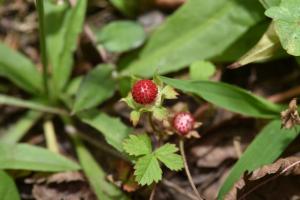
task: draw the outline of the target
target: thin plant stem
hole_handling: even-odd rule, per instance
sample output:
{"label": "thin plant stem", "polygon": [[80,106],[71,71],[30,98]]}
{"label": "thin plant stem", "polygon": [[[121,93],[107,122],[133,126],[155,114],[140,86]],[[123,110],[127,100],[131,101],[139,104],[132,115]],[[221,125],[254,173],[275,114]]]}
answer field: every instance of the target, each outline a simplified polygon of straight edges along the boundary
{"label": "thin plant stem", "polygon": [[158,147],[161,145],[161,132],[160,134],[159,130],[157,130],[153,121],[152,114],[153,113],[148,113],[148,120],[153,132],[156,134],[153,134],[155,140],[154,143],[155,141],[155,146]]}
{"label": "thin plant stem", "polygon": [[182,138],[179,143],[179,146],[181,154],[183,159],[185,171],[188,178],[190,184],[195,194],[199,200],[204,200],[204,198],[202,198],[197,189],[194,183],[189,169],[188,166],[185,154],[184,147],[184,142]]}
{"label": "thin plant stem", "polygon": [[155,195],[157,186],[157,185],[156,183],[153,187],[153,188],[150,195],[149,200],[154,200]]}
{"label": "thin plant stem", "polygon": [[167,186],[168,188],[172,188],[174,190],[178,193],[183,195],[192,200],[198,200],[198,196],[197,198],[194,194],[188,193],[178,185],[172,182],[165,179],[162,181],[163,185]]}
{"label": "thin plant stem", "polygon": [[45,137],[46,138],[47,148],[51,151],[55,153],[59,154],[59,146],[57,141],[56,134],[54,128],[54,126],[51,120],[49,119],[47,119],[44,123],[43,125]]}
{"label": "thin plant stem", "polygon": [[149,112],[148,115],[148,120],[151,127],[153,131],[154,132],[158,132],[154,124],[152,117],[152,113]]}
{"label": "thin plant stem", "polygon": [[37,9],[38,11],[39,29],[39,37],[41,56],[43,68],[43,79],[44,87],[46,95],[49,95],[48,76],[48,64],[47,53],[46,48],[47,50],[46,43],[45,29],[44,22],[44,0],[36,0]]}

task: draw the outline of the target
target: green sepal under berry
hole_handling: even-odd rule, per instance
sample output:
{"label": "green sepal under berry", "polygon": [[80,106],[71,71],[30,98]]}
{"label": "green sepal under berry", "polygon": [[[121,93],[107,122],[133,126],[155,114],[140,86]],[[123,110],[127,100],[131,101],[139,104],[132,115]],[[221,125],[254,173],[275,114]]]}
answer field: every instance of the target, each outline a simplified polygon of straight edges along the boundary
{"label": "green sepal under berry", "polygon": [[[154,102],[150,104],[144,105],[137,103],[133,98],[131,93],[130,91],[126,98],[123,98],[120,100],[124,102],[133,110],[130,115],[130,119],[132,122],[134,126],[136,126],[139,120],[141,115],[146,112],[154,113],[153,114],[154,118],[158,120],[162,120],[167,119],[168,115],[168,113],[167,109],[163,107],[163,103],[164,99],[173,99],[177,98],[178,93],[175,90],[175,89],[168,85],[164,86],[163,82],[160,80],[158,76],[154,76],[153,81],[156,85],[158,89],[158,93],[156,98]],[[132,84],[133,84],[140,80],[142,80],[138,78],[133,76],[132,79]]]}
{"label": "green sepal under berry", "polygon": [[149,185],[153,183],[153,182],[157,182],[161,180],[162,176],[162,170],[159,164],[159,162],[163,163],[165,166],[171,170],[177,171],[183,168],[184,165],[182,157],[176,153],[179,149],[173,144],[168,143],[153,151],[152,150],[152,146],[150,137],[145,134],[141,134],[139,135],[130,135],[129,138],[125,139],[123,145],[124,150],[130,155],[135,157],[135,163],[134,167],[135,171],[134,173],[136,181],[141,185]]}
{"label": "green sepal under berry", "polygon": [[165,108],[161,106],[161,107],[154,106],[152,111],[153,113],[153,117],[158,120],[161,121],[165,119],[167,119],[168,115],[168,110]]}

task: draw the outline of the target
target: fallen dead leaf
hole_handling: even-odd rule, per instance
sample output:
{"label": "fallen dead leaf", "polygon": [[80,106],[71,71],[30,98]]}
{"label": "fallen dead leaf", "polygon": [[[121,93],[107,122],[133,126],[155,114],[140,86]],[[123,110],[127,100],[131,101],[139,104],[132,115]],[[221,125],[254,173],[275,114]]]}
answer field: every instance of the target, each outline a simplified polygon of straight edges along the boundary
{"label": "fallen dead leaf", "polygon": [[269,165],[266,165],[258,169],[251,173],[245,173],[243,177],[237,182],[235,184],[229,193],[226,195],[225,200],[249,199],[253,200],[258,199],[291,199],[291,197],[300,196],[299,186],[300,182],[300,157],[287,157],[289,158],[280,159],[274,163]]}
{"label": "fallen dead leaf", "polygon": [[82,173],[76,172],[65,172],[61,173],[58,173],[46,176],[45,174],[41,174],[37,175],[30,179],[24,180],[28,183],[34,183],[33,187],[32,192],[33,197],[38,200],[51,200],[55,199],[70,200],[96,200],[96,198],[85,179]]}
{"label": "fallen dead leaf", "polygon": [[199,167],[212,168],[216,168],[220,166],[225,160],[231,160],[238,159],[240,153],[234,144],[236,137],[240,138],[239,142],[239,150],[244,150],[249,143],[253,138],[256,132],[253,128],[253,120],[249,119],[244,120],[240,120],[236,123],[234,122],[230,122],[215,129],[206,134],[191,150],[193,158],[197,159],[197,166]]}
{"label": "fallen dead leaf", "polygon": [[281,115],[282,127],[289,129],[294,127],[296,125],[300,125],[300,119],[299,114],[297,108],[297,99],[295,98],[290,101],[288,109],[285,110],[281,112]]}

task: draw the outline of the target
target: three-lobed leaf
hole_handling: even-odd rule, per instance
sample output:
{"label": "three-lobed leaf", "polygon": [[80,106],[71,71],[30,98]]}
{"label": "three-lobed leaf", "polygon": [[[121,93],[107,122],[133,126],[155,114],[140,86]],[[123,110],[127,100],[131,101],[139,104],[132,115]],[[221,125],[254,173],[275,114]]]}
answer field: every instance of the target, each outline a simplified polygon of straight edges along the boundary
{"label": "three-lobed leaf", "polygon": [[281,43],[283,47],[287,52],[289,54],[296,56],[300,56],[300,29],[299,25],[300,17],[299,12],[300,14],[300,0],[282,0],[279,6],[272,7],[267,10],[266,10],[265,14],[270,17],[274,19],[276,33],[278,34]]}
{"label": "three-lobed leaf", "polygon": [[5,172],[6,171],[0,170],[0,178],[1,182],[0,187],[0,194],[1,200],[19,200],[21,199],[19,195],[19,193],[12,177]]}
{"label": "three-lobed leaf", "polygon": [[207,101],[218,106],[229,110],[235,112],[248,116],[258,117],[263,118],[279,118],[282,107],[278,105],[272,103],[243,89],[229,84],[217,82],[209,81],[199,81],[181,80],[173,79],[165,77],[160,77],[165,83],[185,92],[190,92],[197,95],[201,97]]}
{"label": "three-lobed leaf", "polygon": [[171,144],[167,143],[155,151],[155,156],[165,165],[171,170],[177,171],[182,169],[184,167],[183,160],[181,156],[177,154],[175,154],[178,150],[178,148],[173,144]]}
{"label": "three-lobed leaf", "polygon": [[139,184],[144,185],[149,185],[154,182],[158,182],[162,177],[162,171],[160,167],[159,162],[160,161],[167,167],[171,170],[177,171],[183,168],[183,160],[180,155],[176,154],[178,148],[173,144],[168,143],[160,147],[153,152],[150,137],[145,134],[138,135],[130,135],[128,139],[124,140],[123,147],[126,152],[131,156],[135,156],[137,160],[134,167],[135,171],[134,175],[136,176],[136,180]]}
{"label": "three-lobed leaf", "polygon": [[153,182],[157,182],[161,180],[162,176],[162,171],[160,167],[159,163],[156,157],[153,153],[150,153],[138,159],[134,167],[135,171],[134,174],[136,177],[136,182],[137,180],[139,184],[144,185],[149,185],[153,183]]}
{"label": "three-lobed leaf", "polygon": [[129,138],[125,139],[123,145],[124,150],[130,155],[135,156],[139,156],[149,154],[152,152],[152,146],[150,138],[145,134],[142,134],[138,135],[130,135]]}
{"label": "three-lobed leaf", "polygon": [[62,156],[52,152],[44,148],[38,147],[32,145],[24,144],[11,144],[0,142],[0,169],[11,169],[22,170],[43,171],[52,172],[65,171],[76,170],[80,169],[80,166],[74,162]]}
{"label": "three-lobed leaf", "polygon": [[73,112],[77,112],[94,107],[95,107],[103,102],[109,98],[113,96],[115,89],[115,83],[113,79],[112,78],[112,66],[110,65],[99,65],[88,73],[83,79],[78,89],[73,109]]}
{"label": "three-lobed leaf", "polygon": [[300,129],[298,126],[294,129],[282,129],[280,120],[274,120],[264,127],[259,134],[249,146],[231,170],[231,171],[225,182],[221,188],[219,192],[218,199],[223,199],[226,194],[232,187],[235,182],[242,176],[244,172],[248,171],[250,172],[264,165],[272,162],[280,156],[285,149],[299,134]]}
{"label": "three-lobed leaf", "polygon": [[[138,59],[130,59],[129,56],[123,64],[126,68],[121,73],[127,75],[133,74],[143,76],[151,76],[157,71],[161,74],[172,72],[183,68],[195,61],[211,58],[220,54],[224,51],[250,28],[256,24],[264,18],[263,13],[263,8],[257,1],[249,0],[221,0],[205,1],[196,0],[192,1],[188,1],[171,16],[165,22],[152,36],[148,42],[138,55]],[[224,37],[226,34],[226,40]]]}

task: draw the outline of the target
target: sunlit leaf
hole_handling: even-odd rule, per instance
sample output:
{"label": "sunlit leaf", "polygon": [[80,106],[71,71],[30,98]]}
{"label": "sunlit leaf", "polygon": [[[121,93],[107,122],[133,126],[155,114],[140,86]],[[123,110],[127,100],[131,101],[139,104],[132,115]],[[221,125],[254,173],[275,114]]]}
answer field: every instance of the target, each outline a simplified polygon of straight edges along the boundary
{"label": "sunlit leaf", "polygon": [[241,88],[228,84],[219,82],[207,81],[200,81],[180,80],[163,77],[161,77],[164,82],[176,88],[185,92],[189,92],[197,95],[209,102],[215,105],[229,110],[235,112],[248,116],[258,117],[263,118],[279,118],[282,107],[278,105],[272,103],[268,101],[263,98],[250,93],[250,92]]}
{"label": "sunlit leaf", "polygon": [[263,8],[258,1],[248,0],[221,0],[205,1],[195,0],[193,1],[188,1],[171,16],[165,22],[152,36],[148,42],[135,59],[127,59],[127,63],[123,63],[126,67],[121,74],[128,75],[152,76],[157,71],[161,74],[176,71],[185,67],[197,60],[201,60],[211,58],[220,54],[224,51],[235,41],[245,33],[249,28],[253,26],[264,18],[263,13]]}
{"label": "sunlit leaf", "polygon": [[62,156],[52,152],[44,148],[26,144],[11,144],[0,142],[0,169],[10,169],[23,170],[42,171],[53,172],[62,171],[77,170],[81,168],[74,162]]}
{"label": "sunlit leaf", "polygon": [[268,9],[265,13],[266,15],[274,19],[276,33],[278,34],[280,41],[283,47],[287,52],[289,54],[296,56],[300,56],[300,29],[299,25],[300,17],[299,13],[300,11],[300,0],[282,0],[279,6],[272,7]]}

